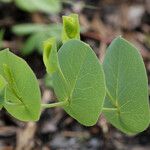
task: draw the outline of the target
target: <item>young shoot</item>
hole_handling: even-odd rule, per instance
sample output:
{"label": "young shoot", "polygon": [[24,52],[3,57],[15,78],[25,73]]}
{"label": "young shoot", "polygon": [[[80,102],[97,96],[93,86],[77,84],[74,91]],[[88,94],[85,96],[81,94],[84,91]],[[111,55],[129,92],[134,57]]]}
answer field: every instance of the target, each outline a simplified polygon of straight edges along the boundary
{"label": "young shoot", "polygon": [[101,113],[103,113],[106,118],[110,123],[121,131],[127,134],[136,134],[143,131],[149,126],[150,120],[150,111],[148,95],[148,81],[144,64],[141,56],[138,50],[130,43],[121,37],[118,37],[114,39],[107,49],[103,64],[101,64],[91,47],[87,44],[80,40],[79,24],[78,15],[76,14],[71,14],[71,15],[63,17],[63,21],[62,40],[63,44],[58,51],[54,37],[44,42],[44,47],[43,60],[48,74],[50,75],[53,88],[57,98],[56,102],[49,104],[41,104],[41,95],[38,82],[33,72],[26,62],[21,58],[15,55],[7,49],[0,51],[0,108],[4,108],[14,117],[22,121],[36,121],[40,119],[41,109],[56,107],[61,107],[73,118],[83,125],[88,126],[93,126],[98,120]]}

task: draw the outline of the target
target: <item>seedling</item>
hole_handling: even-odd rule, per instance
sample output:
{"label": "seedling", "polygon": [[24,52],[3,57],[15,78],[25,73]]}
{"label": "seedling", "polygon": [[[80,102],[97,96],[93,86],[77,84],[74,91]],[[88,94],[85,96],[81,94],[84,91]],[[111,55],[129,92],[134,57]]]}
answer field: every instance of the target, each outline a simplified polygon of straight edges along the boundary
{"label": "seedling", "polygon": [[41,104],[41,96],[37,80],[34,74],[26,62],[6,49],[0,52],[0,107],[4,107],[11,115],[20,120],[25,121],[38,121],[40,114],[42,108],[63,107],[66,112],[80,123],[86,126],[91,126],[96,123],[101,113],[103,113],[108,121],[118,129],[127,134],[136,134],[143,131],[148,127],[150,120],[150,113],[148,97],[148,84],[145,67],[141,56],[136,48],[126,40],[120,37],[114,39],[108,48],[103,64],[101,64],[93,51],[88,44],[80,41],[78,20],[77,15],[71,15],[67,17],[63,17],[64,21],[63,34],[62,38],[64,43],[57,53],[56,42],[54,38],[47,40],[44,44],[44,50],[43,59],[48,73],[50,74],[53,87],[58,100],[58,102],[50,104]]}

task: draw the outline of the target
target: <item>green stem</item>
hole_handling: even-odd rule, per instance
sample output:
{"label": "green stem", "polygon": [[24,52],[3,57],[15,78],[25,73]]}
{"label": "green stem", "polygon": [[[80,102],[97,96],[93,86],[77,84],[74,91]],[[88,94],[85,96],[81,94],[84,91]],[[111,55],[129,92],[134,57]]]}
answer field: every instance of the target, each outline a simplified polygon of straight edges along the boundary
{"label": "green stem", "polygon": [[60,102],[59,102],[48,104],[41,104],[42,109],[43,108],[47,108],[58,107],[67,106],[69,104],[68,100]]}
{"label": "green stem", "polygon": [[102,111],[117,111],[117,108],[103,108]]}

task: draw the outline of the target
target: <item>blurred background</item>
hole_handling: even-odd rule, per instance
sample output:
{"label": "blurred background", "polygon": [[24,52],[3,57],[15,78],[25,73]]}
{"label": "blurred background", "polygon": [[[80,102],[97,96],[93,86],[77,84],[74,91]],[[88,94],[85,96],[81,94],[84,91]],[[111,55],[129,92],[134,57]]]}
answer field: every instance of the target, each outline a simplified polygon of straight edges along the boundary
{"label": "blurred background", "polygon": [[[42,101],[45,103],[54,102],[51,100],[56,98],[51,87],[50,77],[46,73],[42,58],[42,42],[49,38],[55,36],[57,40],[58,47],[62,45],[61,41],[62,15],[68,15],[71,13],[75,13],[79,14],[81,29],[81,39],[86,42],[92,47],[100,61],[102,62],[105,54],[106,48],[116,36],[121,35],[125,38],[133,43],[139,50],[143,57],[147,71],[148,78],[150,84],[150,0],[0,0],[0,49],[9,48],[13,52],[26,60],[37,76],[42,93]],[[10,116],[4,109],[0,111],[0,150],[150,150],[150,128],[140,134],[133,136],[128,136],[122,133],[108,123],[102,115],[96,125],[91,127],[84,127],[66,114],[62,108],[53,108],[44,110],[38,122],[29,122],[27,123],[19,121]]]}

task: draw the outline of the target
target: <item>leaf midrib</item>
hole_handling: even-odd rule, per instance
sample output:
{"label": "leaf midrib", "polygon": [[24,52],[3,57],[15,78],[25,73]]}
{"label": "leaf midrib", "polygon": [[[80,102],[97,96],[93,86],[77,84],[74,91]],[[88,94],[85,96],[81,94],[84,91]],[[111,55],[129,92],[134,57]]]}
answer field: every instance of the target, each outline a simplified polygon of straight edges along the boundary
{"label": "leaf midrib", "polygon": [[[30,116],[31,115],[32,117],[32,113],[26,104],[23,102],[22,97],[23,96],[18,96],[18,93],[16,98],[17,98],[23,105],[26,109]],[[5,51],[7,52],[5,54],[6,58],[9,58],[9,53],[8,55],[9,51]],[[14,82],[18,91],[19,91],[14,77],[13,77],[14,78],[10,80],[14,80]],[[9,67],[9,61],[8,60],[10,59],[6,59],[7,60],[7,64]],[[15,93],[17,92],[13,93],[15,92],[12,93],[16,95],[15,96],[17,95]],[[12,75],[13,76],[13,72]],[[11,77],[11,76],[10,75],[10,77]],[[10,83],[9,82],[9,84],[10,84]],[[21,95],[21,94],[20,93],[20,95]]]}
{"label": "leaf midrib", "polygon": [[72,100],[72,97],[77,83],[78,79],[79,76],[82,68],[86,59],[87,59],[87,53],[88,55],[87,51],[84,56],[83,60],[81,64],[78,72],[76,76],[74,84],[70,93],[70,100]]}
{"label": "leaf midrib", "polygon": [[[116,88],[115,93],[115,97],[113,97],[111,93],[107,87],[106,87],[108,91],[112,98],[111,100],[111,104],[116,108],[117,107],[122,107],[120,106],[119,105],[118,93],[119,85],[119,77],[120,63],[120,51],[119,49],[118,56],[116,59],[117,59],[117,70],[116,68],[117,72],[117,75],[115,76],[116,80],[116,85],[115,83],[116,87],[115,85]],[[115,100],[115,106],[112,101],[112,100]],[[113,70],[111,66],[109,67]],[[110,98],[110,97],[109,96],[109,98]]]}

